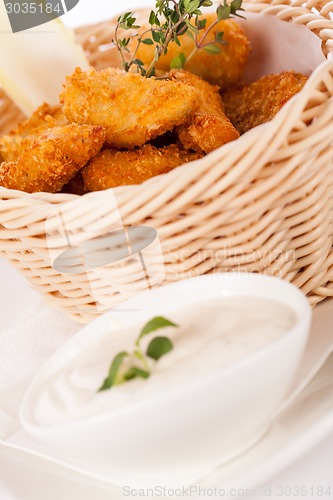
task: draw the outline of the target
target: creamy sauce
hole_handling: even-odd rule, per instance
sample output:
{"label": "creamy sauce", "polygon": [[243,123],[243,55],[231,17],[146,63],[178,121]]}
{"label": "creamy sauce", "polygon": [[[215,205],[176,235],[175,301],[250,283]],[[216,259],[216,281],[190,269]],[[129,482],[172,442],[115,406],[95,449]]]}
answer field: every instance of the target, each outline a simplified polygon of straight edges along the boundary
{"label": "creamy sauce", "polygon": [[105,336],[85,350],[80,352],[73,361],[46,382],[35,395],[33,420],[40,425],[48,425],[82,418],[107,411],[120,409],[144,399],[149,399],[213,372],[269,344],[282,335],[295,324],[296,318],[295,313],[287,306],[276,301],[247,296],[232,296],[201,302],[175,311],[165,316],[180,326],[179,328],[165,328],[152,334],[141,343],[144,348],[155,335],[166,335],[173,341],[174,349],[157,362],[152,361],[152,375],[148,380],[136,379],[102,392],[97,392],[106,375],[114,355],[123,350],[133,351],[134,341],[143,325],[137,325],[129,330],[121,331],[117,334],[105,332]]}

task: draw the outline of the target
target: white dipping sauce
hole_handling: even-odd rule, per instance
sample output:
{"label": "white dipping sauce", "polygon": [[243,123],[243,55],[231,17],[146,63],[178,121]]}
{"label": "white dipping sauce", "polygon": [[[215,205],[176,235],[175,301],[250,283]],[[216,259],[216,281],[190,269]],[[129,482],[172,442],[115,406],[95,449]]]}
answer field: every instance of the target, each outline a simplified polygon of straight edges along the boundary
{"label": "white dipping sauce", "polygon": [[157,335],[169,336],[175,348],[157,362],[151,361],[152,375],[147,380],[137,379],[113,387],[109,390],[97,392],[108,372],[111,361],[119,351],[134,351],[134,342],[143,326],[139,324],[129,330],[123,330],[120,319],[118,331],[111,334],[106,331],[104,337],[79,353],[73,360],[44,384],[35,395],[33,418],[40,425],[50,425],[70,420],[80,419],[92,415],[123,408],[145,399],[150,399],[210,373],[251,353],[270,343],[288,331],[296,323],[296,316],[292,309],[280,302],[249,296],[231,296],[198,303],[178,310],[164,316],[178,324],[179,328],[167,327],[152,333],[142,341],[143,348]]}

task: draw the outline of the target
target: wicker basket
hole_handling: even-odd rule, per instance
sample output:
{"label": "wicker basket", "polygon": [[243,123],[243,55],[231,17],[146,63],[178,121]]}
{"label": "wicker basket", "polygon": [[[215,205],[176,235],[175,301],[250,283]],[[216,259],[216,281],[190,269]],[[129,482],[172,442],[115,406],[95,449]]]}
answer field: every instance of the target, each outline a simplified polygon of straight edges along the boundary
{"label": "wicker basket", "polygon": [[[237,147],[230,143],[198,161],[176,169],[168,174],[154,178],[138,186],[121,187],[80,197],[67,194],[28,194],[0,188],[0,255],[7,258],[47,300],[51,305],[61,309],[76,320],[86,322],[130,296],[146,289],[148,283],[142,276],[142,261],[133,257],[91,272],[61,273],[54,268],[49,235],[57,229],[51,218],[59,210],[66,214],[66,229],[76,242],[89,232],[107,233],[115,222],[108,208],[111,200],[116,203],[119,217],[125,226],[149,226],[157,230],[164,258],[164,283],[210,272],[240,270],[277,275],[292,282],[305,292],[313,305],[333,294],[333,147],[333,37],[332,4],[318,0],[262,3],[254,0],[245,4],[246,11],[267,13],[289,22],[304,25],[322,40],[322,49],[327,60],[316,69],[302,91],[269,123],[252,130],[237,140]],[[99,51],[99,47],[109,41],[109,28],[106,22],[98,25],[78,29],[77,34],[93,65],[99,68],[108,65],[108,50]],[[1,95],[1,131],[8,131],[22,116],[5,95]],[[57,252],[62,243],[56,243]]]}

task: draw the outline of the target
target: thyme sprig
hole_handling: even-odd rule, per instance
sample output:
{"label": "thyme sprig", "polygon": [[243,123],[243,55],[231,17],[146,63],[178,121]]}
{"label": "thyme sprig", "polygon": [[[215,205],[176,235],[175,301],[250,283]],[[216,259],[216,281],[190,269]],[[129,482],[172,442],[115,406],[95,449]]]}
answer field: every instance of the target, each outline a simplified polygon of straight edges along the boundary
{"label": "thyme sprig", "polygon": [[133,352],[121,351],[115,356],[112,361],[107,375],[98,391],[110,390],[114,385],[118,385],[136,378],[148,379],[151,375],[151,369],[147,358],[157,361],[163,356],[173,349],[173,345],[170,339],[164,336],[158,336],[153,338],[149,343],[145,353],[143,350],[141,344],[142,339],[148,335],[156,331],[166,327],[179,327],[175,323],[161,316],[157,316],[144,325],[135,342],[135,346]]}
{"label": "thyme sprig", "polygon": [[[155,75],[156,65],[161,56],[167,53],[170,42],[174,42],[181,48],[180,37],[186,34],[194,41],[194,47],[191,53],[187,56],[182,52],[171,61],[170,68],[180,68],[185,66],[198,50],[202,49],[211,54],[219,54],[222,45],[226,43],[223,39],[223,32],[217,30],[213,42],[207,40],[207,36],[217,25],[220,21],[233,17],[244,17],[239,13],[244,10],[242,6],[242,0],[233,0],[229,3],[225,0],[216,8],[216,21],[207,27],[207,20],[202,18],[202,8],[213,6],[213,0],[157,0],[155,6],[156,10],[151,11],[148,20],[150,27],[142,32],[133,33],[122,39],[120,35],[120,30],[137,30],[141,28],[136,23],[135,12],[128,12],[120,16],[117,21],[113,42],[116,46],[121,56],[123,68],[127,73],[132,67],[143,76],[150,77]],[[140,44],[155,45],[154,56],[147,69],[141,60],[136,57]],[[129,48],[132,39],[136,39],[133,50]]]}

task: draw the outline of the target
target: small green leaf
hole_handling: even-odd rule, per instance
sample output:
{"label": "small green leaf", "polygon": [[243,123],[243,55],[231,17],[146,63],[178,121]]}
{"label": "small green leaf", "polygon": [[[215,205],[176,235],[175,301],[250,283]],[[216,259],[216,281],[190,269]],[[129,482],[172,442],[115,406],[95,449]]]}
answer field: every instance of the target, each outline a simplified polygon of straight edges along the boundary
{"label": "small green leaf", "polygon": [[173,11],[170,17],[172,22],[172,23],[176,24],[179,20],[179,14],[175,11]]}
{"label": "small green leaf", "polygon": [[173,349],[173,345],[171,341],[166,337],[156,337],[149,343],[146,354],[151,358],[157,361],[158,360],[164,355],[171,351]]}
{"label": "small green leaf", "polygon": [[133,62],[133,64],[136,64],[138,66],[143,66],[144,64],[144,62],[138,59],[135,59]]}
{"label": "small green leaf", "polygon": [[119,44],[122,48],[126,49],[127,46],[130,40],[129,38],[125,39],[121,39],[119,40]]}
{"label": "small green leaf", "polygon": [[207,21],[206,19],[202,19],[200,20],[198,19],[196,23],[196,26],[198,30],[201,30],[205,29]]}
{"label": "small green leaf", "polygon": [[242,5],[242,0],[232,0],[231,5],[230,3],[231,10],[233,13],[240,9]]}
{"label": "small green leaf", "polygon": [[173,36],[173,39],[176,44],[176,45],[181,46],[181,42],[180,42],[178,37],[175,33]]}
{"label": "small green leaf", "polygon": [[146,324],[141,331],[139,336],[136,342],[136,345],[138,345],[139,341],[145,336],[157,330],[165,327],[170,326],[178,327],[178,325],[167,319],[161,316],[156,316],[158,317],[155,317],[147,323]]}
{"label": "small green leaf", "polygon": [[150,377],[150,373],[148,371],[144,370],[141,369],[135,366],[134,366],[130,368],[129,369],[124,375],[124,380],[128,381],[138,377],[145,379],[149,378]]}
{"label": "small green leaf", "polygon": [[119,17],[118,19],[118,23],[120,27],[124,29],[128,29],[139,28],[140,26],[134,24],[136,20],[136,19],[133,12],[127,12]]}
{"label": "small green leaf", "polygon": [[152,25],[160,26],[160,22],[157,16],[154,11],[151,11],[149,18],[149,24]]}
{"label": "small green leaf", "polygon": [[190,0],[188,8],[185,10],[190,14],[192,14],[198,11],[199,5],[200,4],[199,0]]}
{"label": "small green leaf", "polygon": [[160,32],[153,30],[152,32],[152,36],[153,40],[157,43],[160,43],[162,34]]}
{"label": "small green leaf", "polygon": [[[184,53],[180,53],[180,54],[174,57],[170,63],[170,69],[182,68],[184,66],[186,59]],[[176,326],[175,324],[174,326]]]}
{"label": "small green leaf", "polygon": [[212,44],[210,44],[203,47],[205,51],[209,54],[219,54],[221,52],[221,48],[219,46]]}
{"label": "small green leaf", "polygon": [[143,40],[142,39],[142,43],[146,45],[152,45],[154,44],[153,40],[149,39],[151,38],[147,38]]}
{"label": "small green leaf", "polygon": [[195,34],[199,34],[199,30],[194,26],[190,23],[188,22],[187,24],[188,28],[191,32]]}
{"label": "small green leaf", "polygon": [[217,15],[218,21],[224,20],[229,18],[231,13],[231,7],[228,5],[219,5],[216,11]]}
{"label": "small green leaf", "polygon": [[208,7],[213,5],[213,4],[212,0],[205,0],[201,3],[200,7],[202,6],[204,7]]}
{"label": "small green leaf", "polygon": [[186,11],[188,11],[189,7],[190,9],[191,0],[182,0],[184,1],[180,2],[185,10]]}
{"label": "small green leaf", "polygon": [[116,355],[111,364],[108,375],[105,379],[102,385],[99,389],[98,391],[101,391],[109,389],[115,384],[117,376],[119,372],[119,370],[124,359],[129,354],[126,352],[120,352],[120,353]]}
{"label": "small green leaf", "polygon": [[154,25],[155,23],[155,18],[156,16],[154,12],[152,11],[151,11],[149,16],[149,20],[148,21],[150,25]]}
{"label": "small green leaf", "polygon": [[118,23],[122,23],[133,17],[134,12],[127,12],[118,17]]}
{"label": "small green leaf", "polygon": [[222,42],[223,36],[224,36],[224,32],[220,31],[222,32],[216,32],[215,38],[216,42]]}

